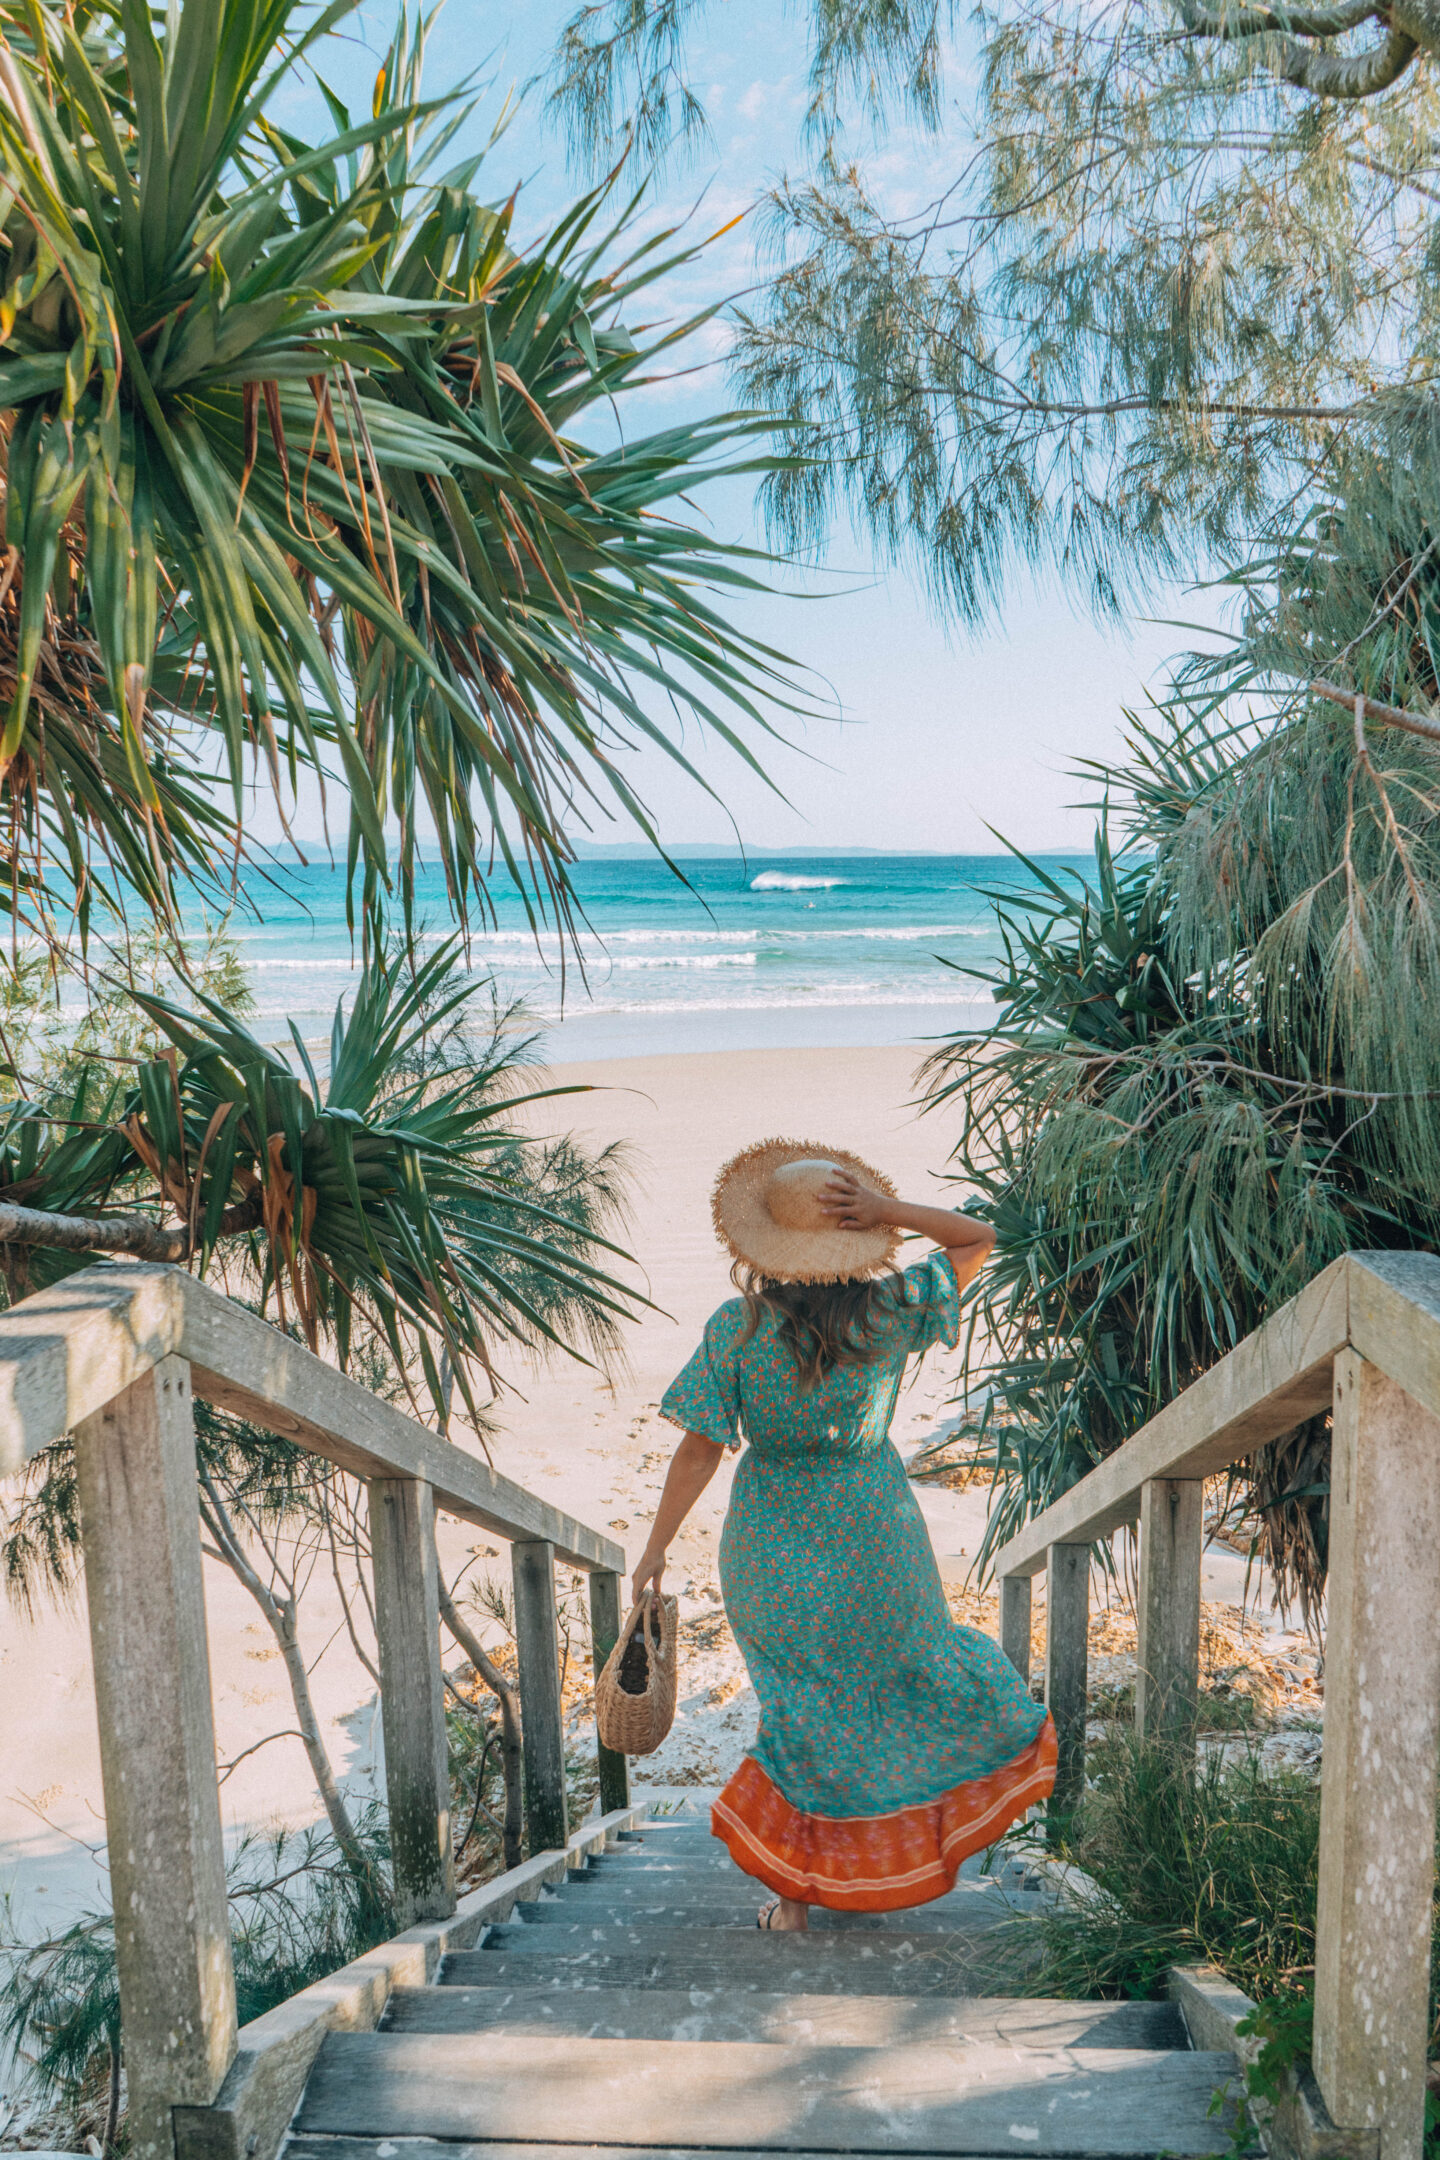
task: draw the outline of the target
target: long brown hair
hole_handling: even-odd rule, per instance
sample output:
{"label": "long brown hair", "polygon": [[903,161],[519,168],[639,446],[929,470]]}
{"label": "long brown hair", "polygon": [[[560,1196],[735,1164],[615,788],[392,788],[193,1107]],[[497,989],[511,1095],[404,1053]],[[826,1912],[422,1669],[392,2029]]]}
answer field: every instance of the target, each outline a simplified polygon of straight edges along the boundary
{"label": "long brown hair", "polygon": [[731,1275],[747,1306],[746,1341],[752,1338],[766,1313],[775,1318],[780,1336],[795,1357],[801,1394],[810,1392],[836,1367],[864,1368],[873,1364],[882,1353],[873,1333],[881,1314],[893,1310],[895,1277],[853,1278],[819,1284],[772,1280],[744,1261],[737,1261]]}

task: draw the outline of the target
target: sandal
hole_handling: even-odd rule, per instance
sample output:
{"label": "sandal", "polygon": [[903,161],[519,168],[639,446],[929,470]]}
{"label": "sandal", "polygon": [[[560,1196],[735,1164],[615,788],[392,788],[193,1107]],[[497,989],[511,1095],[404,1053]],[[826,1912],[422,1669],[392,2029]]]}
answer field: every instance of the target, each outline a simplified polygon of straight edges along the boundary
{"label": "sandal", "polygon": [[781,1901],[778,1896],[761,1907],[756,1919],[756,1927],[762,1931],[771,1931],[773,1921],[780,1908]]}

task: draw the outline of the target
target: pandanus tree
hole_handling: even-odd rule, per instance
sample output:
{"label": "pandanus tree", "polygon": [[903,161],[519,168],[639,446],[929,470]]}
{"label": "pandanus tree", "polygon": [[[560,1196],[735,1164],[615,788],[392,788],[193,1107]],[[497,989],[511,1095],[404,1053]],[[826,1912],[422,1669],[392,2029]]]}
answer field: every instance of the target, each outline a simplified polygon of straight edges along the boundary
{"label": "pandanus tree", "polygon": [[[87,924],[99,890],[114,907],[125,884],[159,913],[173,907],[177,877],[209,879],[241,835],[240,792],[252,759],[278,791],[302,768],[335,771],[347,796],[349,861],[372,899],[389,889],[391,852],[408,887],[421,804],[429,808],[457,913],[480,901],[488,852],[565,903],[568,819],[606,795],[638,810],[616,754],[627,732],[674,744],[643,697],[652,689],[736,742],[783,680],[774,657],[729,629],[704,592],[747,583],[745,555],[661,513],[756,428],[729,416],[596,451],[573,432],[583,413],[612,406],[693,323],[636,341],[626,313],[673,264],[662,234],[624,252],[633,201],[605,228],[611,189],[588,195],[527,255],[510,245],[513,204],[492,209],[471,192],[479,158],[443,165],[468,106],[420,95],[423,34],[402,17],[367,119],[354,123],[332,96],[336,132],[312,146],[270,117],[281,86],[353,1],[313,9],[296,0],[185,0],[156,25],[141,0],[5,0],[0,7],[0,210],[4,210],[0,398],[6,442],[0,761],[9,839],[6,887],[39,910],[52,866]],[[229,795],[204,784],[217,759]]]}
{"label": "pandanus tree", "polygon": [[[570,926],[569,829],[616,804],[649,829],[623,761],[642,737],[685,760],[675,716],[698,718],[744,757],[789,685],[782,660],[729,627],[718,601],[758,575],[751,557],[670,514],[675,498],[703,480],[761,465],[754,420],[725,416],[595,448],[577,430],[642,382],[696,323],[632,335],[631,310],[691,248],[628,238],[638,205],[602,185],[529,251],[512,244],[513,202],[490,207],[474,191],[479,157],[456,152],[469,103],[422,95],[423,26],[401,11],[369,115],[355,121],[321,83],[332,131],[310,144],[278,124],[279,92],[351,9],[350,0],[184,0],[160,14],[140,0],[0,0],[0,441],[6,548],[0,575],[0,884],[15,925],[63,950],[109,938],[139,912],[177,934],[188,893],[231,896],[245,844],[242,791],[258,777],[284,807],[303,770],[339,782],[353,925],[373,964],[333,1047],[328,1083],[249,1042],[233,1015],[153,1009],[167,1055],[68,1140],[46,1104],[13,1112],[9,1237],[34,1249],[161,1251],[206,1265],[220,1240],[247,1237],[287,1313],[345,1347],[347,1300],[369,1298],[385,1325],[416,1329],[429,1377],[479,1355],[484,1329],[545,1330],[543,1279],[593,1313],[596,1276],[523,1213],[518,1169],[495,1237],[529,1240],[525,1296],[474,1225],[492,1198],[494,1092],[482,1084],[384,1111],[385,1139],[371,1122],[379,1077],[440,977],[393,956],[383,920],[411,941],[418,833],[428,822],[458,924],[485,916],[493,862],[538,917]],[[62,1191],[85,1218],[137,1191],[175,1215],[174,1229],[57,1230],[31,1219]],[[327,1178],[351,1226],[327,1247]]]}

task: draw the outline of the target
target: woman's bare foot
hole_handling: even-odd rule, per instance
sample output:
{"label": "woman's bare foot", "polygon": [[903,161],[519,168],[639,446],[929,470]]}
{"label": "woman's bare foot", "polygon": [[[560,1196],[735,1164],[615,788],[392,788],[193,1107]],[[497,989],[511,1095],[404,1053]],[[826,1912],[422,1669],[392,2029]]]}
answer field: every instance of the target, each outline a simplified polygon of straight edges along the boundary
{"label": "woman's bare foot", "polygon": [[764,1932],[808,1932],[808,1904],[780,1897],[770,1900],[761,1909],[756,1923]]}

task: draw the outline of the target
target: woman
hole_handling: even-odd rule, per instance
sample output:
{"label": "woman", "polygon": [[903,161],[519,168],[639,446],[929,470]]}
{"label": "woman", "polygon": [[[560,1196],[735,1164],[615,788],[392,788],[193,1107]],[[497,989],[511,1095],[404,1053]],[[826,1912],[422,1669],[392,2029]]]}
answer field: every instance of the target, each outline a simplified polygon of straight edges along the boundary
{"label": "woman", "polygon": [[[758,1916],[764,1928],[804,1930],[810,1905],[878,1913],[922,1904],[949,1891],[965,1856],[987,1845],[1054,1785],[1055,1730],[993,1641],[951,1619],[921,1513],[888,1434],[906,1361],[958,1336],[960,1293],[982,1267],[995,1235],[988,1225],[955,1213],[901,1202],[885,1179],[848,1153],[777,1139],[745,1150],[722,1170],[712,1198],[715,1223],[741,1294],[711,1315],[701,1346],[664,1397],[661,1413],[683,1429],[633,1590],[660,1590],[669,1544],[742,1429],[751,1446],[738,1467],[720,1549],[722,1594],[762,1710],[757,1742],[712,1809],[712,1828],[740,1867],[776,1893]],[[898,1274],[892,1266],[902,1231],[933,1240],[939,1251]]]}

